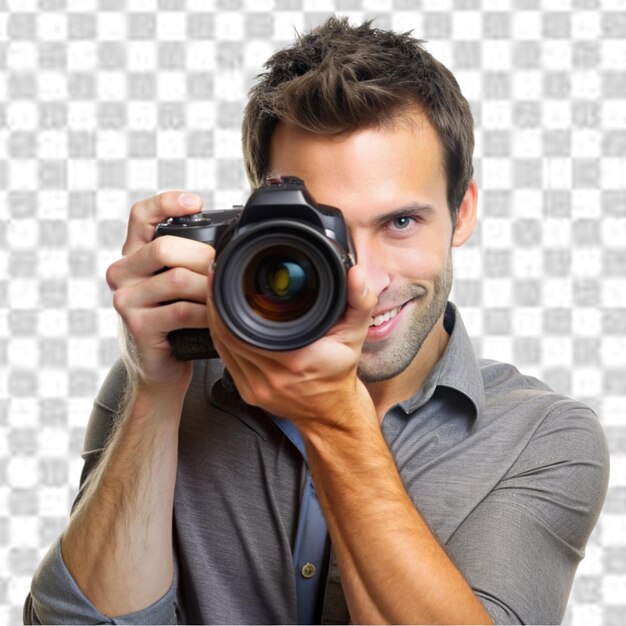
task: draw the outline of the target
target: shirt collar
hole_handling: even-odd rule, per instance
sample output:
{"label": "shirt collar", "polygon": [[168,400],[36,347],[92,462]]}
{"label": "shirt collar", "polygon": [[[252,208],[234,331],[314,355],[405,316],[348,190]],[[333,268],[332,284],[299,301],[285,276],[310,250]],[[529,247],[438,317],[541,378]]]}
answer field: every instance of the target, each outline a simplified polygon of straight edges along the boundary
{"label": "shirt collar", "polygon": [[415,395],[399,404],[400,408],[409,415],[428,402],[438,387],[443,387],[455,390],[463,395],[472,403],[476,417],[481,414],[485,404],[485,394],[483,381],[478,362],[469,336],[455,305],[448,301],[444,317],[444,326],[450,335],[445,352]]}

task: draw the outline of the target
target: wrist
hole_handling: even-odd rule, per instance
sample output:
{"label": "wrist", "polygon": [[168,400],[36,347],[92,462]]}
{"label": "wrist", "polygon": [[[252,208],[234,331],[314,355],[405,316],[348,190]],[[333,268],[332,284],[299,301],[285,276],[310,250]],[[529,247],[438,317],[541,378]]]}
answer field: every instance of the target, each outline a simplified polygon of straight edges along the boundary
{"label": "wrist", "polygon": [[157,383],[135,378],[129,381],[124,403],[125,409],[123,413],[124,420],[139,424],[142,429],[149,425],[155,426],[166,423],[172,424],[177,430],[182,414],[182,409],[190,381],[182,380],[175,383]]}
{"label": "wrist", "polygon": [[135,380],[130,382],[131,395],[135,397],[139,396],[144,397],[149,397],[167,404],[180,402],[184,399],[190,384],[190,377],[189,380],[185,379],[166,383],[142,380]]}
{"label": "wrist", "polygon": [[158,398],[167,401],[173,401],[184,398],[190,385],[193,373],[193,367],[191,362],[180,362],[184,367],[180,368],[174,375],[166,378],[149,376],[139,368],[127,366],[128,378],[128,393],[132,396],[139,394],[149,397]]}
{"label": "wrist", "polygon": [[331,448],[342,448],[347,442],[352,443],[360,441],[369,442],[374,432],[380,434],[380,427],[374,403],[366,389],[359,381],[352,392],[329,398],[313,416],[298,421],[297,424],[307,444],[315,448],[323,448],[327,451]]}

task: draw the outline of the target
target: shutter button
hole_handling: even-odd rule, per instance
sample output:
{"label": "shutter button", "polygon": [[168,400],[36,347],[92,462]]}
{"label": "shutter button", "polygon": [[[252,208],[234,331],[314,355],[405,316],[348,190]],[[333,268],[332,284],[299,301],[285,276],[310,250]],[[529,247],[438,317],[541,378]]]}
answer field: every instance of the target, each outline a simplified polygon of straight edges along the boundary
{"label": "shutter button", "polygon": [[301,573],[303,577],[308,579],[313,577],[316,573],[316,568],[312,563],[308,562],[301,568]]}

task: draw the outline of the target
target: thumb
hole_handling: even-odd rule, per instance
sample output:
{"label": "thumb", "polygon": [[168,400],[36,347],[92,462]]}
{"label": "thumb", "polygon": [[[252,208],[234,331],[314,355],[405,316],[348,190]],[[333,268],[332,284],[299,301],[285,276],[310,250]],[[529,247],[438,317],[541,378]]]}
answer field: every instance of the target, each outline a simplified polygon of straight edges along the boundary
{"label": "thumb", "polygon": [[353,310],[359,317],[368,318],[371,312],[376,305],[378,298],[368,284],[364,270],[360,266],[356,265],[349,270],[348,275],[348,310]]}

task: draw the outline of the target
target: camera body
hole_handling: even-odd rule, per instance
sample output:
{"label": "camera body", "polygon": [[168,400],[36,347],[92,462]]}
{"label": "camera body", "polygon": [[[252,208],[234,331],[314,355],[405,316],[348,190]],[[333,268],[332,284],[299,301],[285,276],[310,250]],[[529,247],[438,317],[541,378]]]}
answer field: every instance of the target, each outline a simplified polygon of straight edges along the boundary
{"label": "camera body", "polygon": [[[294,177],[272,178],[251,194],[245,206],[223,211],[209,211],[189,216],[171,218],[156,227],[155,237],[170,235],[186,237],[212,245],[216,250],[213,287],[213,297],[218,314],[228,329],[240,339],[254,346],[270,350],[294,350],[312,343],[327,333],[344,312],[346,304],[347,272],[356,262],[353,243],[341,212],[338,208],[316,203],[301,179]],[[212,358],[216,356],[208,329],[179,329],[167,335],[174,353],[180,359]]]}

